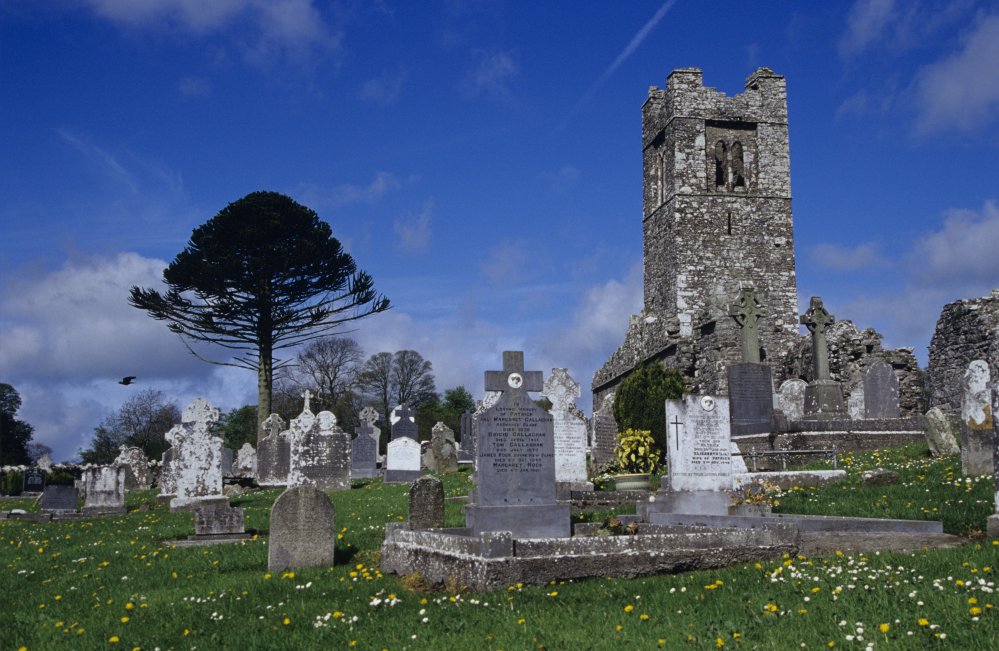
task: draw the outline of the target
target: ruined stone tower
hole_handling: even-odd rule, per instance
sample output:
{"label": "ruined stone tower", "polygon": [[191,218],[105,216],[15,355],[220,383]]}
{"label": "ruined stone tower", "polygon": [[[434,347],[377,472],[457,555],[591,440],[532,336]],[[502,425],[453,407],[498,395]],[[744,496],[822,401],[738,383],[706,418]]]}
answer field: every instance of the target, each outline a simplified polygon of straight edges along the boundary
{"label": "ruined stone tower", "polygon": [[643,110],[644,215],[644,311],[662,317],[678,317],[681,336],[692,336],[694,324],[714,308],[725,312],[741,287],[755,287],[767,310],[766,324],[771,335],[762,345],[765,349],[777,339],[797,335],[797,303],[791,203],[786,91],[784,78],[763,67],[747,78],[745,93],[730,97],[703,85],[700,69],[678,69],[668,76],[666,89],[651,88]]}
{"label": "ruined stone tower", "polygon": [[644,242],[644,313],[633,318],[623,345],[593,377],[594,405],[639,363],[654,359],[683,371],[692,390],[717,393],[726,389],[725,366],[740,359],[738,335],[728,312],[742,287],[754,287],[765,309],[760,331],[761,361],[781,359],[798,339],[797,299],[791,202],[786,88],[784,77],[762,67],[748,77],[743,93],[730,97],[703,84],[701,70],[687,67],[670,73],[665,89],[651,87],[642,110],[642,143],[644,178],[643,236]]}

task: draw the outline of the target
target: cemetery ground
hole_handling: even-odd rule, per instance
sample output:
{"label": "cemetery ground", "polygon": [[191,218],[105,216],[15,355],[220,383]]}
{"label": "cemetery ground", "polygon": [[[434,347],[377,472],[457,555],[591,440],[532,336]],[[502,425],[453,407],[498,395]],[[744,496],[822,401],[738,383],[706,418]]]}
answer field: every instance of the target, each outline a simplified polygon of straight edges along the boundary
{"label": "cemetery ground", "polygon": [[[193,516],[155,504],[155,490],[129,493],[127,516],[47,522],[0,521],[2,575],[0,645],[3,649],[300,649],[307,648],[410,649],[629,649],[633,648],[860,649],[990,648],[999,637],[999,596],[995,593],[999,545],[980,536],[993,505],[991,477],[961,477],[959,457],[928,458],[925,445],[843,457],[849,478],[843,483],[816,489],[795,488],[778,495],[775,511],[871,517],[941,519],[946,531],[970,538],[962,547],[909,553],[837,553],[815,558],[799,556],[717,570],[626,579],[593,579],[536,586],[515,585],[489,593],[465,592],[458,586],[431,588],[415,577],[382,576],[378,568],[385,523],[406,519],[406,485],[383,485],[378,479],[356,484],[351,491],[330,493],[336,507],[337,565],[323,569],[268,574],[266,538],[269,510],[280,489],[262,490],[231,499],[245,509],[247,530],[262,534],[244,543],[180,548],[168,543],[193,533]],[[897,471],[900,482],[885,486],[862,486],[860,472],[876,466]],[[471,485],[465,472],[443,476],[447,497],[463,496]],[[447,525],[463,525],[460,500],[447,500]],[[575,513],[573,518],[602,521],[610,511]],[[5,508],[35,508],[26,500],[6,503]]]}

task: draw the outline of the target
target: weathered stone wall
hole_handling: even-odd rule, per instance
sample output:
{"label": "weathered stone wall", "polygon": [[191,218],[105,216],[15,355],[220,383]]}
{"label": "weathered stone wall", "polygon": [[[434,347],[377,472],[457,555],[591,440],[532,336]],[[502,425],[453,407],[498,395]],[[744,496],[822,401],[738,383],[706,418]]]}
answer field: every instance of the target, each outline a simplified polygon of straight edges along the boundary
{"label": "weathered stone wall", "polygon": [[961,410],[963,376],[971,361],[979,359],[988,362],[992,378],[999,377],[999,289],[993,289],[990,295],[982,298],[961,300],[945,305],[942,311],[930,344],[927,383],[930,407],[938,407],[949,414],[959,414]]}
{"label": "weathered stone wall", "polygon": [[[861,331],[849,320],[838,320],[827,329],[830,373],[831,379],[842,383],[844,396],[848,396],[855,387],[862,384],[866,369],[877,360],[882,360],[891,366],[899,382],[899,408],[901,418],[920,416],[926,410],[922,374],[911,348],[886,349],[881,346],[882,336],[871,327]],[[801,337],[783,361],[784,367],[778,374],[785,378],[798,378],[808,381],[812,381],[812,337]]]}

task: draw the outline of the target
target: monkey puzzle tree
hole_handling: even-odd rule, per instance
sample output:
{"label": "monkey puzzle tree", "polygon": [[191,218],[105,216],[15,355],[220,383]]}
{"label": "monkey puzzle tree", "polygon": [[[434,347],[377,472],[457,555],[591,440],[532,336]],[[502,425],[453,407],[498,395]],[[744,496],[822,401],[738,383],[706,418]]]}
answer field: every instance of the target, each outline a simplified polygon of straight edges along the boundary
{"label": "monkey puzzle tree", "polygon": [[[389,309],[389,300],[375,291],[371,276],[357,269],[352,256],[345,252],[329,226],[314,211],[279,193],[254,192],[232,203],[193,232],[187,245],[164,271],[163,278],[168,288],[165,294],[153,289],[131,287],[129,303],[158,320],[168,321],[168,329],[178,334],[193,354],[204,361],[254,370],[258,377],[258,424],[270,414],[273,371],[289,362],[274,358],[277,351],[295,346],[328,333],[344,323]],[[236,352],[228,362],[206,360],[192,348],[189,341],[213,343]]]}

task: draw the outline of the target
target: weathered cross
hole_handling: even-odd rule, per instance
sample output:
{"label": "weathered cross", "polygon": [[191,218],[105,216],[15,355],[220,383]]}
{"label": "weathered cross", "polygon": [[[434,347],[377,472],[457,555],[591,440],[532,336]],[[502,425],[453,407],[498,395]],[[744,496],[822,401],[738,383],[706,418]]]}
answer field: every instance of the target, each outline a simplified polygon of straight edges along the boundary
{"label": "weathered cross", "polygon": [[503,351],[503,371],[485,371],[485,391],[513,391],[539,392],[543,390],[543,373],[539,371],[524,371],[523,351]]}
{"label": "weathered cross", "polygon": [[826,333],[828,328],[835,320],[824,307],[820,297],[811,297],[809,309],[800,318],[800,323],[806,326],[812,334],[813,364],[814,378],[818,380],[826,380],[830,379]]}
{"label": "weathered cross", "polygon": [[759,321],[763,314],[762,308],[764,307],[757,297],[754,288],[743,288],[738,301],[730,307],[730,314],[742,330],[742,357],[744,362],[760,363]]}
{"label": "weathered cross", "polygon": [[302,396],[304,400],[303,412],[311,412],[310,405],[310,399],[312,396],[311,390],[307,389],[303,392]]}
{"label": "weathered cross", "polygon": [[370,427],[379,419],[379,415],[375,409],[369,406],[360,411],[359,418],[362,423]]}
{"label": "weathered cross", "polygon": [[396,408],[392,413],[393,419],[396,422],[405,421],[414,422],[415,414],[407,404],[403,403]]}
{"label": "weathered cross", "polygon": [[679,451],[680,446],[679,441],[679,432],[680,428],[685,424],[678,420],[678,416],[674,415],[674,420],[670,423],[675,429],[675,434],[676,446]]}

